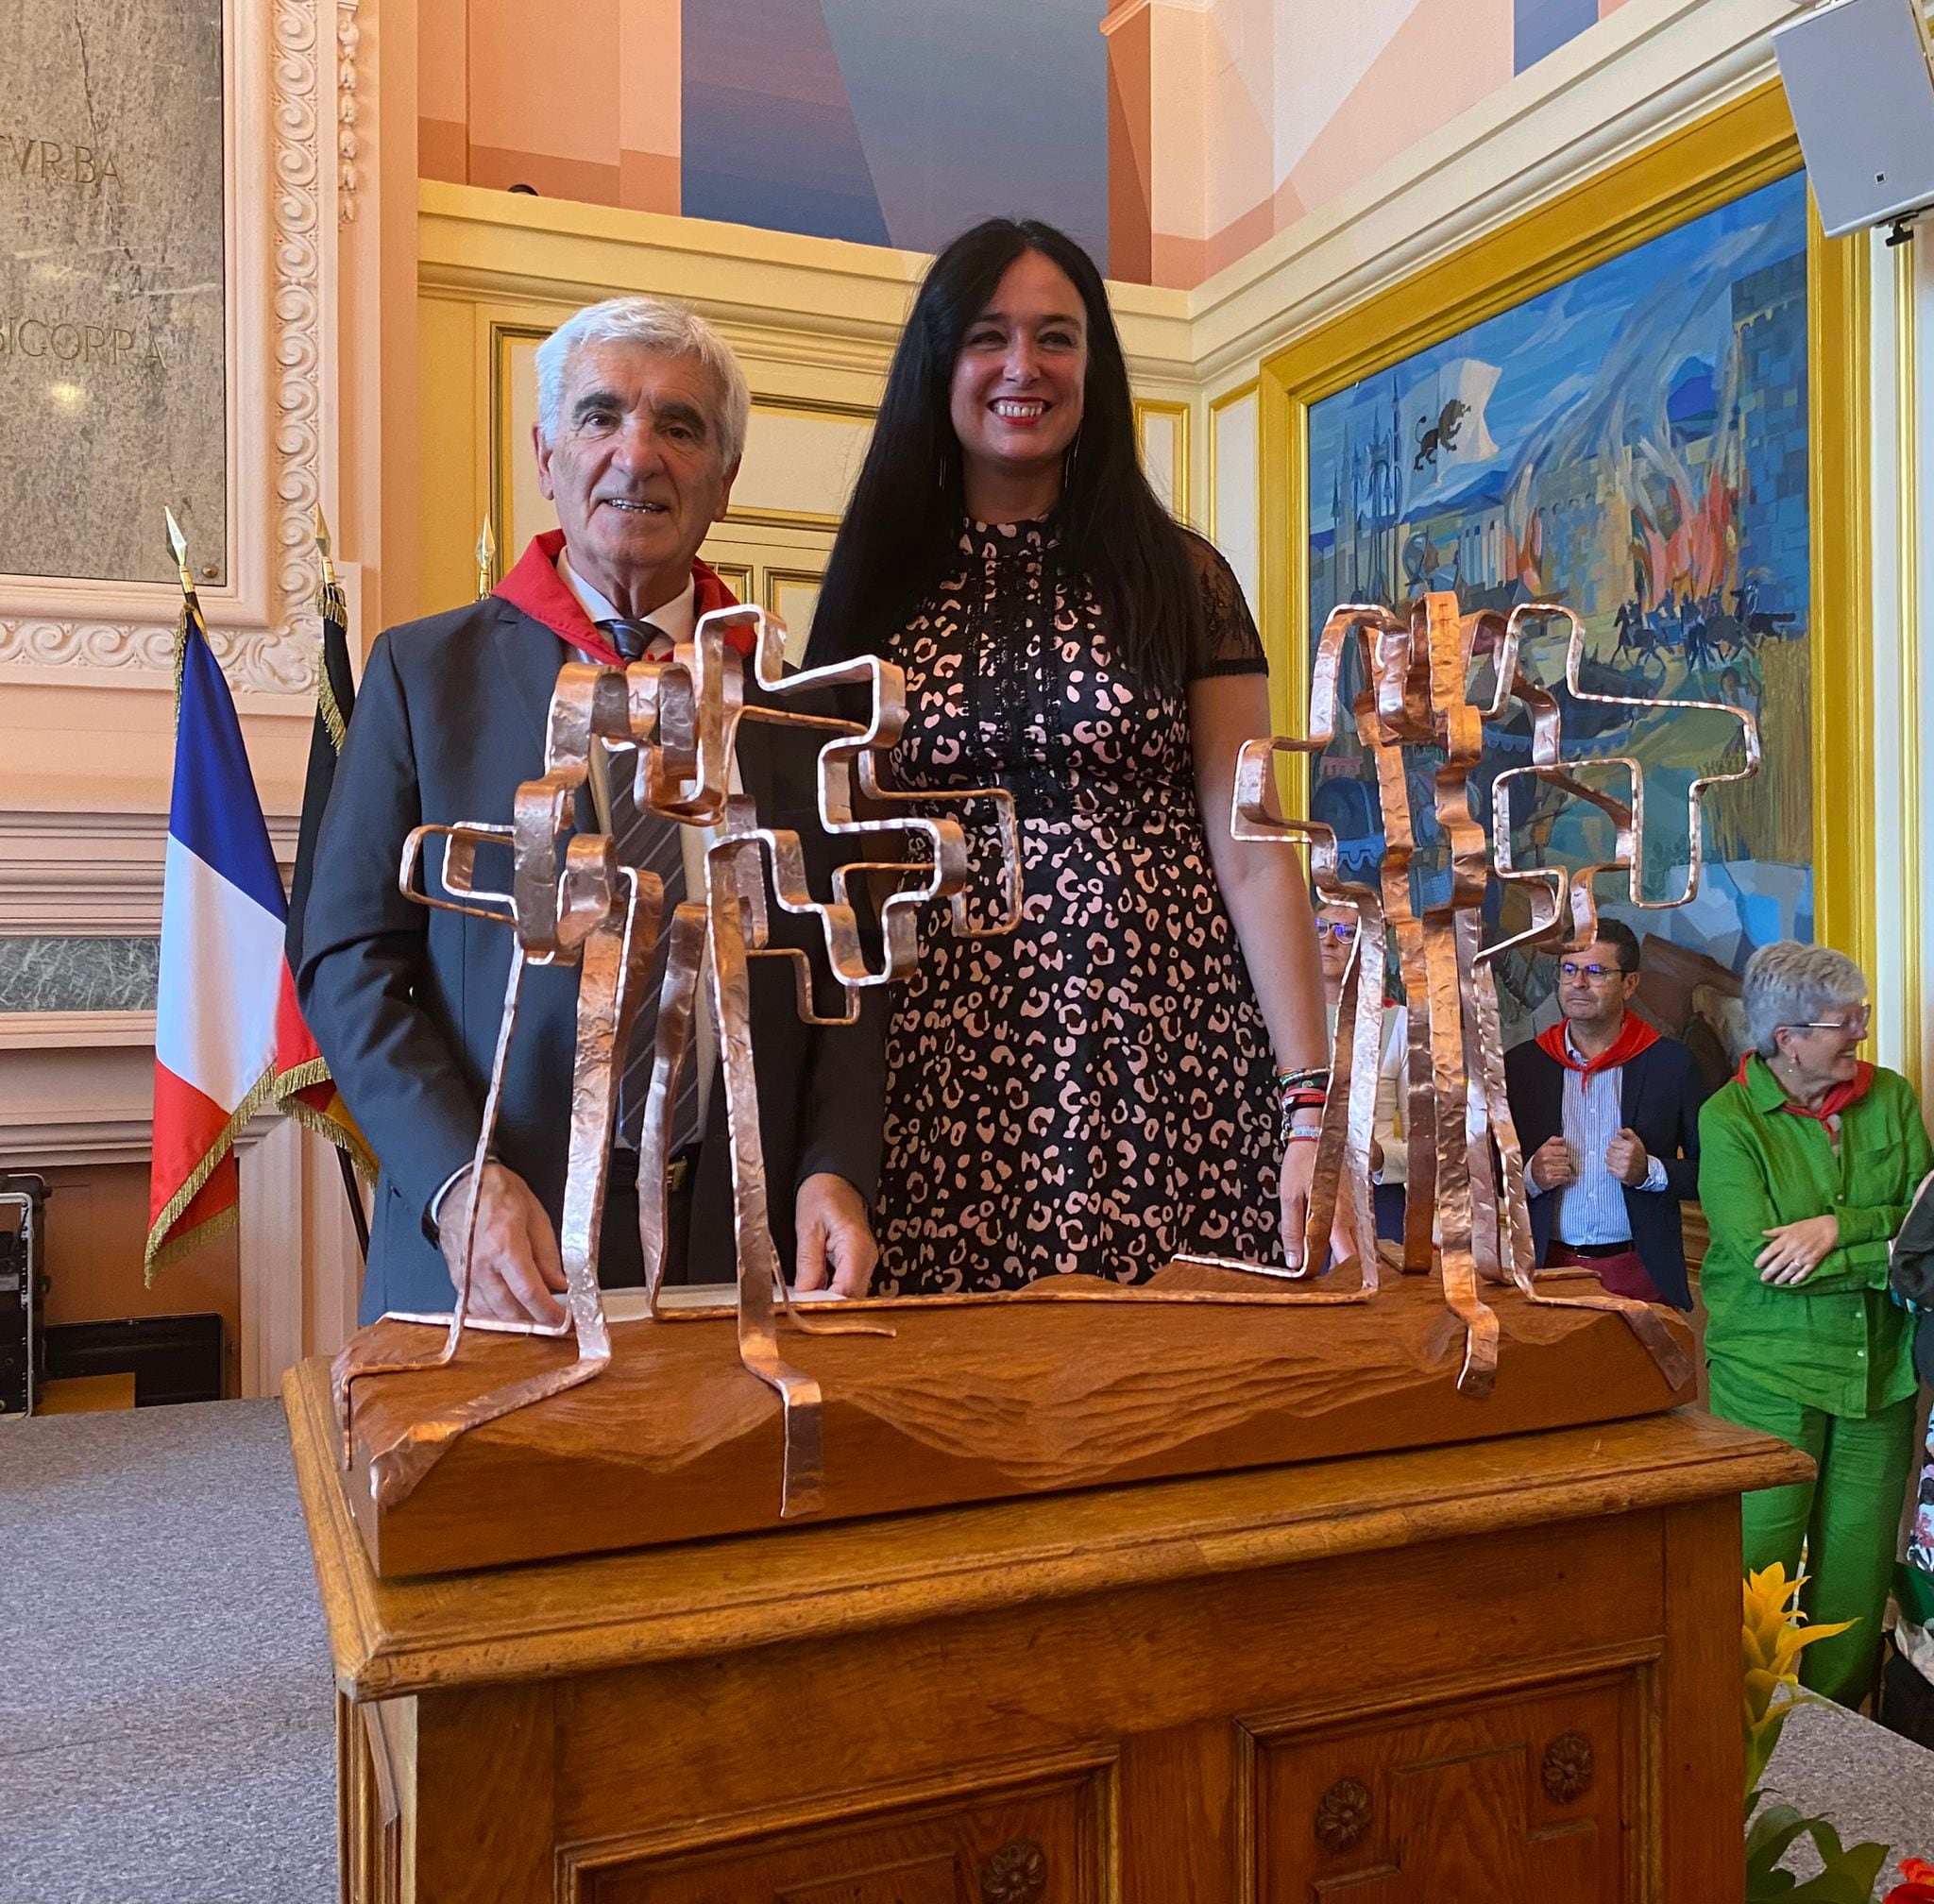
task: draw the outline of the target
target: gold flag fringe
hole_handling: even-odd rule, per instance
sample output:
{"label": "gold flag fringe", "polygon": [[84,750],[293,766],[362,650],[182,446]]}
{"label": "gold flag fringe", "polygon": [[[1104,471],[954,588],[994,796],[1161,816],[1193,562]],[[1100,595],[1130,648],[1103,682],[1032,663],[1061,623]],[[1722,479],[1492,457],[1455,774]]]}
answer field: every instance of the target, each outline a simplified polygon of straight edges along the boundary
{"label": "gold flag fringe", "polygon": [[318,709],[334,751],[339,756],[346,742],[347,724],[333,692],[327,668],[318,664]]}
{"label": "gold flag fringe", "polygon": [[378,1165],[359,1128],[346,1117],[334,1116],[303,1101],[297,1094],[321,1084],[334,1081],[326,1061],[318,1056],[278,1075],[271,1091],[279,1109],[348,1154],[358,1173],[366,1182],[376,1181]]}
{"label": "gold flag fringe", "polygon": [[[317,663],[318,686],[318,707],[333,749],[339,756],[345,743],[347,723],[333,691],[326,661],[326,636],[325,649]],[[316,608],[325,624],[332,621],[347,629],[347,599],[339,583],[331,578],[322,584],[318,590]]]}
{"label": "gold flag fringe", "polygon": [[187,644],[191,628],[191,608],[188,600],[184,598],[178,619],[174,650],[174,677],[173,682],[175,724],[178,731],[185,666]]}
{"label": "gold flag fringe", "polygon": [[204,1240],[219,1233],[220,1216],[176,1239],[168,1233],[230,1151],[237,1136],[258,1111],[271,1099],[276,1076],[273,1064],[265,1067],[198,1163],[151,1223],[144,1250],[144,1281],[151,1286],[158,1270]]}

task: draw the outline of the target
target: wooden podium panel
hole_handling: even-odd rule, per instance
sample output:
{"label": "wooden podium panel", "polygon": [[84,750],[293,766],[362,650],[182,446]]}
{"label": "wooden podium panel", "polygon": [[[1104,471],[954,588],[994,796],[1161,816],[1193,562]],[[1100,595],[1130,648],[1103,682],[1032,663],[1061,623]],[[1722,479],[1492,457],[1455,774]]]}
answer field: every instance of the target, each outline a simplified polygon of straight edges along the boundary
{"label": "wooden podium panel", "polygon": [[1741,1895],[1738,1492],[1801,1478],[1807,1464],[1786,1445],[1685,1409],[1623,1421],[815,1525],[462,1574],[383,1581],[373,1572],[340,1484],[325,1368],[312,1362],[284,1389],[338,1679],[346,1895],[356,1904],[1231,1904],[1312,1899],[1705,1904]]}
{"label": "wooden podium panel", "polygon": [[[1495,1392],[1480,1401],[1456,1393],[1465,1336],[1434,1279],[1398,1278],[1369,1305],[1267,1307],[1071,1300],[876,1311],[896,1329],[892,1339],[780,1333],[782,1353],[823,1388],[824,1520],[1450,1442],[1633,1417],[1690,1401],[1692,1380],[1673,1389],[1620,1317],[1532,1304],[1510,1286],[1485,1291],[1501,1331]],[[757,1530],[779,1524],[782,1453],[778,1397],[739,1365],[731,1318],[614,1322],[612,1365],[596,1382],[464,1435],[400,1502],[379,1504],[370,1461],[414,1423],[574,1354],[570,1343],[470,1333],[450,1368],[358,1384],[348,1492],[379,1573],[390,1578]],[[386,1322],[365,1334],[399,1358],[432,1338],[422,1327]],[[1693,1339],[1682,1318],[1661,1311],[1689,1358]]]}

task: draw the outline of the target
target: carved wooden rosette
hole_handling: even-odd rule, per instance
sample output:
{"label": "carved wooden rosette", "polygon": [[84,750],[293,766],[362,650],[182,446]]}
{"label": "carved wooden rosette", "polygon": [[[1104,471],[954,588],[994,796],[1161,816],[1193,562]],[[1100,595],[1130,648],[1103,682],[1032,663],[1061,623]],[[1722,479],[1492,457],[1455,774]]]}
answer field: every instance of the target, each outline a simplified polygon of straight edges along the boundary
{"label": "carved wooden rosette", "polygon": [[1541,1783],[1548,1797],[1555,1804],[1571,1804],[1590,1791],[1595,1776],[1595,1760],[1590,1742],[1583,1734],[1571,1730],[1549,1742],[1539,1765]]}
{"label": "carved wooden rosette", "polygon": [[1042,1847],[1030,1839],[1016,1839],[994,1852],[982,1867],[979,1879],[982,1904],[1039,1904],[1045,1895],[1047,1882],[1047,1861]]}
{"label": "carved wooden rosette", "polygon": [[1371,1794],[1364,1783],[1353,1777],[1344,1777],[1328,1789],[1320,1799],[1314,1819],[1314,1833],[1326,1853],[1336,1856],[1354,1848],[1368,1832],[1375,1818]]}

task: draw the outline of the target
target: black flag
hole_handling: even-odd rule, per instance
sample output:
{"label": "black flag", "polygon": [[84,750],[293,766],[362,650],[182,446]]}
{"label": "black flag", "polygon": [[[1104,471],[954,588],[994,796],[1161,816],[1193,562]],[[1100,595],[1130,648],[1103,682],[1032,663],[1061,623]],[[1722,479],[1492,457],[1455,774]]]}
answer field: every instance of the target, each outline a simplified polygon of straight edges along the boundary
{"label": "black flag", "polygon": [[[313,881],[314,852],[354,701],[348,640],[346,600],[331,565],[328,527],[318,505],[314,531],[322,565],[322,579],[316,604],[322,626],[316,713],[306,776],[296,862],[291,882],[285,948],[290,973],[298,973],[302,955],[304,915]],[[288,1096],[282,1108],[329,1138],[336,1147],[358,1244],[365,1262],[368,1250],[367,1223],[355,1180],[357,1170],[373,1179],[376,1164],[327,1071],[312,1089]]]}
{"label": "black flag", "polygon": [[318,669],[318,702],[306,774],[296,860],[292,880],[285,944],[292,971],[300,971],[303,918],[312,881],[316,842],[355,697],[348,654],[346,600],[329,558],[328,533],[317,511],[317,539],[323,552],[323,581],[316,603],[322,624],[321,654]]}

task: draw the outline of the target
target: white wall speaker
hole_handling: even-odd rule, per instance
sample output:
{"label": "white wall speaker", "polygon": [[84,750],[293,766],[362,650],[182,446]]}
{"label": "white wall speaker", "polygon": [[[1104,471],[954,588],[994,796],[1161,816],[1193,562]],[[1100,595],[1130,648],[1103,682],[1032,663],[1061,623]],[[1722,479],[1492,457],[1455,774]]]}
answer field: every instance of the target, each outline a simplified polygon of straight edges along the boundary
{"label": "white wall speaker", "polygon": [[1885,223],[1934,205],[1934,57],[1918,0],[1833,0],[1773,31],[1773,46],[1825,234],[1836,236]]}

